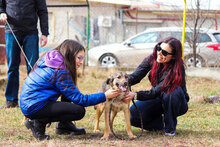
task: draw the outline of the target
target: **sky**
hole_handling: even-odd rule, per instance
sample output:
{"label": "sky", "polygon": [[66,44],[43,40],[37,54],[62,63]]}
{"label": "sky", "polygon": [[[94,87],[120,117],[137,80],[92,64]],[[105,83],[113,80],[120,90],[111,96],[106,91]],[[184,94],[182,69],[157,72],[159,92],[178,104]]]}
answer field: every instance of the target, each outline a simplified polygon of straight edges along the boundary
{"label": "sky", "polygon": [[[201,8],[204,9],[219,10],[220,10],[220,0],[200,0]],[[171,4],[176,5],[183,6],[184,8],[184,0],[150,0],[151,2],[158,3],[166,5],[173,5]],[[195,0],[186,0],[187,7],[190,7],[191,6],[191,2],[195,3]],[[209,2],[210,4],[210,9],[209,6]]]}

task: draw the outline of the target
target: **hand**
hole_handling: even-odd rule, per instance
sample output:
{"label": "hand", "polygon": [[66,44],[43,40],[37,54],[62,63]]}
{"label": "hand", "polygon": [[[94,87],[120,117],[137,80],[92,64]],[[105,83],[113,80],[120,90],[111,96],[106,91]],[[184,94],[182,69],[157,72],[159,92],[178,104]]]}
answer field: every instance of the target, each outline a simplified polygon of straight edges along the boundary
{"label": "hand", "polygon": [[40,46],[43,47],[47,44],[47,36],[43,35],[42,35],[40,39]]}
{"label": "hand", "polygon": [[130,103],[130,101],[134,98],[135,94],[134,92],[130,92],[124,96],[123,101],[125,103]]}
{"label": "hand", "polygon": [[0,16],[0,21],[4,23],[7,21],[7,17],[6,13],[1,13]]}
{"label": "hand", "polygon": [[116,97],[120,95],[121,93],[121,91],[120,90],[116,90],[110,89],[105,92],[106,99],[111,99]]}

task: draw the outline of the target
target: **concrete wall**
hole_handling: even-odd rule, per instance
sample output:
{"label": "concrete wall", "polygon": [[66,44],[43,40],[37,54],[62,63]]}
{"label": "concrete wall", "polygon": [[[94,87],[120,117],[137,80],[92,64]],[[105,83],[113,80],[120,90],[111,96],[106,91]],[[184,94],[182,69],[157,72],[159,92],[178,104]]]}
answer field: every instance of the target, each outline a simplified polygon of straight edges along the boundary
{"label": "concrete wall", "polygon": [[[90,48],[95,46],[100,45],[118,42],[122,42],[132,36],[145,30],[152,27],[168,27],[177,26],[182,27],[182,17],[178,20],[172,21],[174,20],[159,20],[163,17],[172,18],[176,18],[172,16],[163,16],[152,14],[149,12],[139,12],[137,17],[141,18],[145,18],[147,20],[135,20],[130,18],[124,14],[120,16],[120,11],[121,7],[116,5],[105,4],[97,3],[91,3],[90,8],[90,38],[91,40],[89,44]],[[76,39],[80,41],[86,47],[86,27],[87,7],[77,7],[67,8],[63,8],[48,8],[49,12],[50,31],[48,46],[56,46],[66,39]],[[214,17],[213,19],[209,19],[204,23],[203,27],[216,29]],[[103,26],[99,21],[103,18],[109,18],[111,23],[109,26]],[[130,13],[134,16],[137,15],[134,10]],[[188,24],[193,25],[191,20],[187,19]],[[96,21],[96,30],[94,26],[95,23]],[[217,22],[219,23],[219,18],[217,18]],[[157,20],[152,20],[156,18]]]}
{"label": "concrete wall", "polygon": [[[64,8],[66,7],[62,8],[48,8],[49,14],[49,25],[50,29],[49,30],[50,34],[48,37],[48,45],[46,46],[52,46],[60,44],[63,40],[68,39],[72,39],[79,40],[85,47],[86,45],[86,27],[87,9],[86,7],[78,8],[74,7],[70,8]],[[113,6],[105,5],[97,4],[99,5],[91,5],[90,8],[90,40],[91,38],[90,47],[98,45],[110,43],[123,41],[123,26],[120,22],[118,11],[118,8]],[[101,17],[107,18],[105,17],[110,18],[111,24],[110,26],[99,26],[98,21],[103,18]],[[95,29],[95,25],[97,29],[98,27],[98,30]]]}
{"label": "concrete wall", "polygon": [[59,44],[65,40],[66,39],[76,39],[76,35],[77,36],[81,39],[82,37],[81,33],[84,34],[84,22],[85,24],[84,20],[86,17],[86,13],[87,9],[85,8],[48,8],[49,12],[49,31],[50,35],[48,37],[48,45],[51,46]]}

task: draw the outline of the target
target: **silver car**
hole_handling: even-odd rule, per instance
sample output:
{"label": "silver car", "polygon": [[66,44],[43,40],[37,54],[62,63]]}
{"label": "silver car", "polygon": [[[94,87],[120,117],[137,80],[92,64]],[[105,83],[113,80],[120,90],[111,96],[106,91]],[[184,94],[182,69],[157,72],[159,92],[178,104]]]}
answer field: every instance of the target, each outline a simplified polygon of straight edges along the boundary
{"label": "silver car", "polygon": [[[158,41],[165,37],[172,36],[180,40],[181,42],[182,34],[182,28],[172,27],[163,27],[159,28],[151,28],[128,39],[121,43],[110,44],[106,45],[98,46],[90,49],[88,53],[89,57],[89,66],[94,66],[113,67],[117,66],[124,67],[136,67],[141,63],[144,58],[152,53],[154,47]],[[197,46],[198,44],[197,50],[196,65],[197,67],[210,66],[220,66],[220,32],[215,30],[206,29],[200,28],[200,32],[197,38]],[[184,60],[187,66],[192,66],[194,61],[193,60],[193,51],[191,46],[189,42],[192,38],[193,32],[187,27],[185,31],[186,33],[184,53]]]}

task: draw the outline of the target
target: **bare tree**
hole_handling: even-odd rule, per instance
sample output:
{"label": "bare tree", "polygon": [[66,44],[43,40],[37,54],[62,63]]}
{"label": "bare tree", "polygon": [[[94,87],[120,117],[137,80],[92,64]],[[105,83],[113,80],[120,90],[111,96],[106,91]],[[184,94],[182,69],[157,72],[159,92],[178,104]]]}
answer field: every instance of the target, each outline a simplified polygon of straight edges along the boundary
{"label": "bare tree", "polygon": [[[204,66],[205,65],[205,61],[203,61],[202,57],[199,56],[197,51],[198,51],[199,46],[198,45],[201,39],[201,29],[204,25],[206,21],[207,22],[209,23],[209,27],[208,29],[206,24],[206,26],[207,30],[211,28],[215,24],[211,21],[209,21],[207,20],[213,19],[213,15],[210,14],[210,9],[209,4],[210,6],[210,0],[187,0],[187,6],[186,23],[186,27],[190,29],[192,33],[187,33],[186,31],[185,38],[185,43],[186,41],[191,49],[192,47],[192,54],[185,56],[186,63],[187,62],[194,63],[189,65],[190,66],[192,66],[197,67],[199,63],[203,64],[200,66]],[[175,12],[173,15],[174,16],[177,14],[179,14],[180,20],[182,20],[182,10],[178,6],[177,4],[172,6]],[[182,21],[178,21],[176,22],[175,22],[177,26],[182,26]]]}
{"label": "bare tree", "polygon": [[[186,17],[191,18],[189,19],[193,21],[187,22],[186,21],[186,26],[190,28],[193,33],[192,32],[192,36],[186,36],[186,40],[189,44],[189,45],[193,50],[193,66],[196,67],[197,61],[197,60],[201,57],[197,56],[197,50],[198,44],[197,44],[199,41],[201,36],[200,33],[200,29],[203,25],[206,20],[208,19],[209,11],[207,10],[201,10],[201,4],[202,0],[191,0],[191,7],[188,11],[190,15]],[[206,1],[209,5],[209,1],[210,0]],[[204,2],[204,0],[203,0],[203,4]],[[192,24],[189,23],[191,22]]]}

